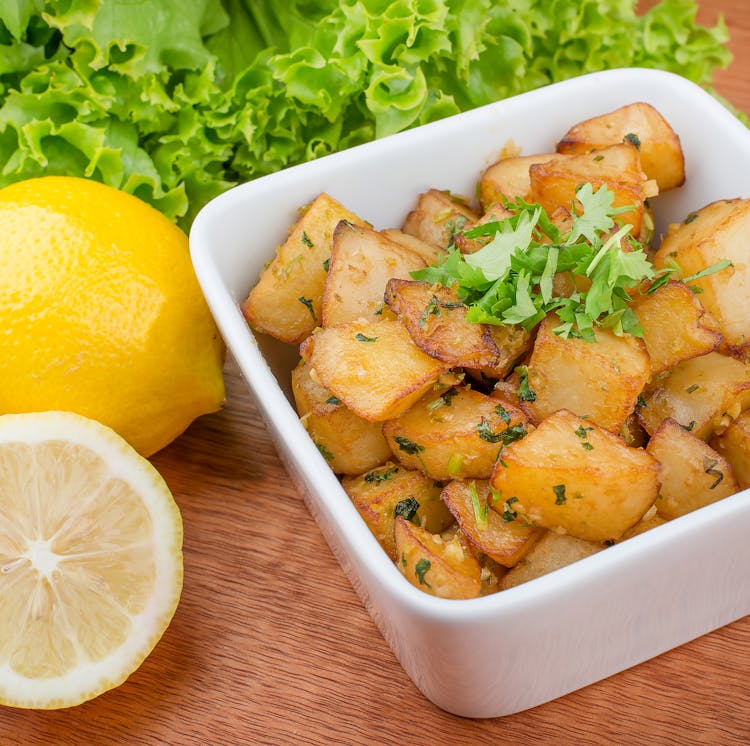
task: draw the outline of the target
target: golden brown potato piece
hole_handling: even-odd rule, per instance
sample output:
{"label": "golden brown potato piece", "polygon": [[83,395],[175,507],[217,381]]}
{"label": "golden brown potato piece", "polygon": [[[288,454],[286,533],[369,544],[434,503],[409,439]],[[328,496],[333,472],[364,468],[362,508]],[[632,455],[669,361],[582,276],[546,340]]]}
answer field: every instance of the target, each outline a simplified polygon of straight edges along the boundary
{"label": "golden brown potato piece", "polygon": [[643,336],[650,359],[651,374],[652,378],[684,360],[703,355],[715,349],[721,342],[721,335],[707,324],[705,311],[693,292],[684,283],[671,281],[650,294],[636,294],[632,306],[643,330]]}
{"label": "golden brown potato piece", "polygon": [[431,189],[419,196],[416,208],[408,214],[402,228],[405,233],[410,234],[426,242],[441,247],[448,247],[457,233],[470,227],[479,217],[467,204],[465,200],[459,196],[435,189]]}
{"label": "golden brown potato piece", "polygon": [[455,518],[466,537],[479,551],[505,567],[512,567],[525,555],[544,533],[542,529],[528,526],[517,520],[515,512],[509,506],[502,514],[489,508],[492,497],[489,481],[484,480],[452,481],[443,489],[442,499]]}
{"label": "golden brown potato piece", "polygon": [[242,306],[242,310],[250,326],[288,343],[299,344],[321,323],[321,306],[329,259],[331,255],[333,231],[339,222],[345,220],[353,224],[366,225],[363,220],[326,194],[322,194],[310,204],[292,229],[287,239],[277,250],[276,256],[266,269]]}
{"label": "golden brown potato piece", "polygon": [[507,502],[516,497],[512,507],[524,521],[590,541],[615,540],[641,519],[658,496],[658,462],[643,450],[627,447],[618,437],[589,420],[583,419],[566,410],[560,410],[547,418],[529,435],[504,449],[501,460],[496,464],[491,481],[493,488],[501,493],[502,499]]}
{"label": "golden brown potato piece", "polygon": [[[475,228],[506,219],[513,216],[513,213],[508,210],[500,203],[494,203],[488,206],[482,217],[478,219],[472,227]],[[491,235],[471,239],[467,238],[462,231],[455,236],[455,244],[462,253],[474,253],[492,240],[495,237]]]}
{"label": "golden brown potato piece", "polygon": [[441,498],[441,487],[420,472],[407,470],[391,461],[356,477],[343,477],[342,485],[360,514],[378,541],[392,560],[396,559],[394,529],[396,517],[402,516],[432,533],[439,533],[447,529],[455,520]]}
{"label": "golden brown potato piece", "polygon": [[529,168],[530,180],[530,200],[541,204],[550,215],[559,207],[570,209],[576,200],[576,191],[581,184],[590,183],[595,191],[606,185],[614,194],[614,206],[633,206],[633,210],[616,216],[619,222],[632,225],[632,234],[638,238],[644,225],[644,201],[657,193],[656,184],[648,180],[641,168],[638,151],[633,145],[624,143],[606,148],[591,154],[568,156],[564,159],[533,165]]}
{"label": "golden brown potato piece", "polygon": [[648,178],[657,181],[660,192],[681,186],[685,179],[684,157],[679,137],[659,112],[650,104],[639,102],[621,107],[611,112],[584,121],[573,126],[556,146],[559,153],[586,153],[620,143],[627,139],[639,149],[642,167]]}
{"label": "golden brown potato piece", "polygon": [[310,377],[310,367],[305,361],[301,361],[291,373],[292,390],[301,421],[333,471],[338,474],[361,474],[387,461],[391,453],[380,424],[366,421],[345,407],[342,402]]}
{"label": "golden brown potato piece", "polygon": [[437,480],[477,478],[488,479],[499,453],[505,445],[525,436],[529,428],[528,422],[522,411],[508,402],[493,398],[466,387],[454,387],[440,394],[433,393],[425,397],[399,417],[386,422],[382,430],[395,457],[407,468],[421,469],[430,477]]}
{"label": "golden brown potato piece", "polygon": [[648,531],[667,522],[667,520],[658,514],[654,505],[644,516],[641,520],[630,529],[624,533],[618,543]]}
{"label": "golden brown potato piece", "polygon": [[369,421],[381,421],[396,418],[430,390],[448,366],[444,363],[423,353],[413,342],[406,329],[398,320],[376,318],[372,320],[361,320],[320,329],[303,343],[300,349],[301,356],[311,365],[311,375],[355,413]]}
{"label": "golden brown potato piece", "polygon": [[735,420],[729,426],[723,433],[711,439],[710,445],[731,463],[741,489],[750,488],[750,410],[744,412]]}
{"label": "golden brown potato piece", "polygon": [[437,245],[425,242],[417,237],[394,228],[390,228],[381,231],[382,235],[397,243],[422,257],[426,264],[430,265],[437,264],[446,254],[445,249]]}
{"label": "golden brown potato piece", "polygon": [[554,571],[600,551],[603,547],[599,544],[587,541],[570,536],[547,532],[542,537],[524,558],[500,580],[500,590],[505,590]]}
{"label": "golden brown potato piece", "polygon": [[661,463],[660,475],[661,481],[659,496],[655,504],[659,515],[667,519],[673,519],[735,493],[740,489],[731,466],[727,460],[703,441],[688,432],[673,419],[668,418],[663,421],[650,440],[646,450]]}
{"label": "golden brown potato piece", "polygon": [[563,159],[568,156],[555,153],[548,153],[525,156],[514,156],[503,158],[485,170],[481,178],[479,187],[480,201],[486,211],[494,203],[502,204],[506,201],[513,201],[518,197],[528,199],[530,192],[530,179],[529,170],[532,165]]}
{"label": "golden brown potato piece", "polygon": [[533,350],[527,366],[528,398],[526,408],[531,414],[534,422],[538,422],[559,409],[568,409],[579,415],[589,417],[600,426],[618,433],[635,405],[638,397],[649,378],[650,364],[643,340],[629,335],[617,336],[609,330],[595,327],[596,343],[591,343],[579,338],[557,336],[553,330],[561,323],[555,314],[549,314],[540,324]]}
{"label": "golden brown potato piece", "polygon": [[448,542],[400,516],[395,521],[396,565],[403,575],[416,587],[432,595],[444,598],[459,599],[474,598],[482,593],[481,566],[471,552],[461,542],[459,532]]}
{"label": "golden brown potato piece", "polygon": [[342,221],[336,227],[333,237],[333,249],[322,304],[322,326],[329,326],[372,316],[383,310],[383,292],[389,278],[410,278],[410,272],[427,266],[422,257],[370,228],[358,226]]}
{"label": "golden brown potato piece", "polygon": [[699,300],[704,307],[717,321],[728,349],[734,354],[743,354],[743,350],[750,345],[750,264],[748,260],[747,237],[750,232],[750,198],[717,201],[692,214],[681,224],[671,226],[654,258],[654,265],[659,268],[669,266],[672,261],[676,262],[685,277],[692,275],[723,260],[729,260],[734,265],[713,274],[689,282],[690,286],[700,290]]}
{"label": "golden brown potato piece", "polygon": [[529,345],[529,335],[522,327],[515,325],[498,326],[472,323],[466,320],[467,308],[450,288],[423,282],[393,279],[386,284],[385,303],[399,316],[417,346],[428,354],[441,360],[453,367],[462,367],[483,372],[487,377],[502,378],[510,371],[514,363]]}
{"label": "golden brown potato piece", "polygon": [[750,404],[750,366],[714,351],[700,357],[689,359],[678,364],[666,375],[658,380],[642,398],[642,403],[638,410],[639,421],[651,436],[655,433],[664,419],[671,418],[701,440],[708,440],[713,434],[721,432]]}

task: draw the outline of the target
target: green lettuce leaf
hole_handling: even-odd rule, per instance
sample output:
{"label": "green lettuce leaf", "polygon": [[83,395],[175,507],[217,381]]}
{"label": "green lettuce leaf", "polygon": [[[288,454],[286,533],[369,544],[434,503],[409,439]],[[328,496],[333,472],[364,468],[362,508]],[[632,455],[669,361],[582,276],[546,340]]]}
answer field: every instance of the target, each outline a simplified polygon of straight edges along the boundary
{"label": "green lettuce leaf", "polygon": [[712,73],[730,62],[724,21],[707,28],[697,23],[695,0],[663,0],[642,16],[635,14],[636,0],[517,0],[512,4],[480,0],[175,0],[0,0],[0,187],[21,179],[52,173],[87,176],[143,197],[186,228],[206,201],[239,182],[559,80],[595,70],[635,65],[675,71],[710,89]]}

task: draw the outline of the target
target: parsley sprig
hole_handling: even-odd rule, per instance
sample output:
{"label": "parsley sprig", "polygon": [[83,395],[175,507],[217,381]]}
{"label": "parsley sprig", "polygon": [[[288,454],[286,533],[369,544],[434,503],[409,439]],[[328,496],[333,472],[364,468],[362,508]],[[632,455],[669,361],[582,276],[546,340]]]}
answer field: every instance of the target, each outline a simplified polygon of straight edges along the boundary
{"label": "parsley sprig", "polygon": [[[616,215],[629,211],[631,207],[613,207],[614,193],[604,185],[596,191],[587,183],[578,188],[576,195],[581,211],[574,209],[570,228],[565,232],[554,224],[541,206],[518,199],[508,205],[515,214],[511,217],[477,226],[463,233],[468,238],[492,237],[478,252],[464,255],[453,246],[440,264],[412,273],[414,279],[454,287],[462,301],[468,306],[467,319],[474,322],[494,324],[519,324],[529,331],[550,312],[555,311],[562,323],[554,331],[562,337],[574,336],[594,341],[594,325],[611,328],[616,334],[643,335],[638,320],[630,305],[629,289],[655,277],[656,273],[643,247],[631,234],[632,227],[628,224],[618,227],[615,220]],[[553,280],[556,273],[569,273],[571,277],[586,277],[591,282],[587,290],[573,291],[568,297],[554,295]],[[626,238],[633,250],[624,252],[620,243]]]}

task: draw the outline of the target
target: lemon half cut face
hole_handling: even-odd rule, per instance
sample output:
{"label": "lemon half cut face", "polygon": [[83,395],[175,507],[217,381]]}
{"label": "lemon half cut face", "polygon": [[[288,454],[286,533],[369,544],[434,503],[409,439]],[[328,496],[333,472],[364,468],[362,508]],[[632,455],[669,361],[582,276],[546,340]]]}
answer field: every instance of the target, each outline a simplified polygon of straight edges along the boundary
{"label": "lemon half cut face", "polygon": [[170,491],[154,467],[108,427],[67,411],[0,416],[0,703],[18,707],[51,709],[76,705],[122,683],[139,666],[163,634],[176,609],[182,586],[182,520]]}

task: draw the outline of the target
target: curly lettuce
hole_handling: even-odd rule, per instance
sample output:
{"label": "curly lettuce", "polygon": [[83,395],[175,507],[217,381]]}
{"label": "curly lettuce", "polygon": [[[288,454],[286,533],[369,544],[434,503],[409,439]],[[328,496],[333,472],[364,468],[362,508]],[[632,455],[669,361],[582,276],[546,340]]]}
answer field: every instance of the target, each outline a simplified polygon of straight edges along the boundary
{"label": "curly lettuce", "polygon": [[477,0],[235,0],[0,0],[0,186],[45,173],[87,176],[140,196],[186,228],[204,203],[235,184],[360,143],[576,75],[612,67],[641,66],[675,71],[710,89],[713,71],[730,63],[724,20],[709,28],[697,24],[695,0],[663,0],[643,15],[636,14],[634,0],[518,0],[512,4]]}

